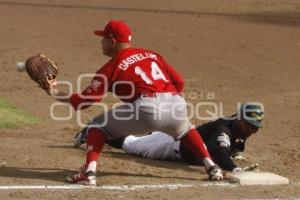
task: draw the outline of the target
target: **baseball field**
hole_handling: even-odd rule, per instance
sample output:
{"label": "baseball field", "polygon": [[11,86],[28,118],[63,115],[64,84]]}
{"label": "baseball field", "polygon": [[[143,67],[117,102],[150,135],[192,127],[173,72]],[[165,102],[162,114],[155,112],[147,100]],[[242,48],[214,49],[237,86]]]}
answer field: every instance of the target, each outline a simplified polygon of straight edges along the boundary
{"label": "baseball field", "polygon": [[[300,0],[151,0],[84,0],[0,0],[0,165],[0,200],[21,199],[174,199],[300,199],[300,39]],[[188,102],[195,104],[203,102],[200,113],[202,118],[192,117],[193,123],[198,125],[207,122],[212,104],[217,105],[217,115],[230,115],[236,112],[238,104],[249,101],[261,102],[265,109],[264,127],[248,140],[246,150],[243,154],[248,160],[241,165],[259,163],[261,171],[267,171],[286,177],[291,181],[289,185],[261,186],[242,186],[231,184],[226,181],[218,183],[208,181],[204,168],[187,165],[183,163],[148,160],[125,154],[118,150],[105,145],[97,173],[97,188],[71,188],[65,180],[66,176],[76,173],[84,160],[85,150],[72,147],[73,136],[80,128],[75,112],[70,110],[68,106],[58,105],[54,106],[55,101],[31,81],[26,73],[16,72],[16,63],[38,53],[44,53],[56,62],[59,68],[58,80],[71,82],[75,87],[79,74],[96,72],[109,59],[101,54],[101,40],[92,34],[95,29],[101,29],[109,19],[121,19],[129,24],[133,32],[133,46],[155,50],[164,56],[183,76],[186,81],[185,96]],[[80,113],[80,118],[83,123],[102,111],[97,107],[92,107]],[[116,100],[110,95],[102,101],[111,106]],[[86,85],[90,79],[84,78],[82,85]]]}

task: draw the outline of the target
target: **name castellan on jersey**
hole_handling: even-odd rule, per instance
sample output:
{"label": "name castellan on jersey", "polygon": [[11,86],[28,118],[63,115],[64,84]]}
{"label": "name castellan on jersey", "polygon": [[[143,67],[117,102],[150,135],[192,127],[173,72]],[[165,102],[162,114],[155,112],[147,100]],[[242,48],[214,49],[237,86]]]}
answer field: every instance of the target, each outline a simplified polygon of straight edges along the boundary
{"label": "name castellan on jersey", "polygon": [[127,70],[129,66],[139,61],[144,60],[148,58],[154,59],[157,60],[157,58],[155,54],[147,52],[142,52],[144,53],[140,53],[132,55],[121,61],[119,65],[117,66],[122,70]]}

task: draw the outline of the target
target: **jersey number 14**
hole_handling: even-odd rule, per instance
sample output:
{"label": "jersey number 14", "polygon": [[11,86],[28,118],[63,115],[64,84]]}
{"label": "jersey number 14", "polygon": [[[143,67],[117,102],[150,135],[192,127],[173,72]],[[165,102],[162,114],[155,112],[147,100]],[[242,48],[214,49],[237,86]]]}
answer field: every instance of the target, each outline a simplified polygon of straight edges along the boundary
{"label": "jersey number 14", "polygon": [[[165,76],[161,70],[156,62],[151,62],[151,75],[153,80],[162,80],[166,82],[169,82],[169,80],[167,80]],[[146,72],[142,70],[139,66],[136,66],[135,69],[135,73],[143,79],[146,83],[146,84],[151,85],[153,84],[152,80],[149,77],[146,73]]]}

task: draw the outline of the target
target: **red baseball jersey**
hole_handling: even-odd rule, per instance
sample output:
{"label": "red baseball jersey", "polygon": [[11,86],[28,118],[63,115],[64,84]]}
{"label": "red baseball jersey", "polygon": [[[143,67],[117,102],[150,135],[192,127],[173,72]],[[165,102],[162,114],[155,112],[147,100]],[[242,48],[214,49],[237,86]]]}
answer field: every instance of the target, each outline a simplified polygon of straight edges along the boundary
{"label": "red baseball jersey", "polygon": [[[107,92],[112,92],[118,96],[123,102],[132,102],[137,98],[143,94],[150,94],[163,92],[182,93],[184,82],[181,76],[158,54],[152,51],[142,49],[130,48],[122,50],[100,69],[96,72],[95,76],[88,87],[82,92],[73,94],[70,99],[73,107],[77,110],[81,103],[88,103],[99,102],[106,93]],[[80,106],[80,110],[89,106]]]}

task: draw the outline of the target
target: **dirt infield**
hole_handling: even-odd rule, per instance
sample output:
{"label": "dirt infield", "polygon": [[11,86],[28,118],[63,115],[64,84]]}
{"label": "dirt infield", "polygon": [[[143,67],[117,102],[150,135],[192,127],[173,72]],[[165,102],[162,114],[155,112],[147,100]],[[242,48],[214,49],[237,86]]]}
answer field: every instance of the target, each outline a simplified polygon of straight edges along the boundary
{"label": "dirt infield", "polygon": [[[247,142],[245,155],[250,163],[259,162],[261,170],[279,174],[290,179],[291,184],[284,186],[251,186],[244,187],[208,186],[203,184],[208,183],[203,169],[179,163],[152,161],[126,155],[119,151],[106,146],[98,170],[97,185],[126,185],[189,184],[193,187],[175,189],[143,189],[128,191],[98,189],[94,190],[0,190],[0,199],[191,199],[225,199],[278,198],[291,199],[300,198],[300,137],[299,133],[300,91],[300,2],[296,0],[225,0],[221,1],[177,0],[152,1],[128,0],[121,1],[91,0],[82,1],[78,0],[10,0],[4,1],[0,0],[0,83],[1,87],[0,96],[38,117],[41,121],[36,125],[15,129],[0,129],[0,163],[6,162],[6,167],[0,167],[0,186],[9,185],[64,185],[66,176],[74,173],[83,162],[84,151],[72,148],[72,137],[79,128],[74,118],[67,121],[53,121],[49,114],[49,107],[54,101],[42,91],[23,73],[16,73],[15,63],[41,51],[59,63],[60,69],[59,80],[70,80],[74,85],[79,74],[94,72],[109,59],[101,55],[100,40],[92,34],[93,30],[101,27],[111,18],[123,19],[133,28],[133,46],[152,49],[165,56],[170,63],[183,74],[187,82],[185,89],[186,93],[197,92],[197,98],[187,100],[191,102],[206,101],[208,92],[216,94],[213,102],[224,104],[224,115],[235,113],[237,102],[260,101],[265,105],[266,116],[263,128]],[[91,108],[84,112],[84,119],[92,118],[99,110]],[[56,113],[65,117],[68,108],[61,108]],[[103,101],[110,104],[114,101],[110,97]],[[195,125],[205,122],[193,118]]]}

